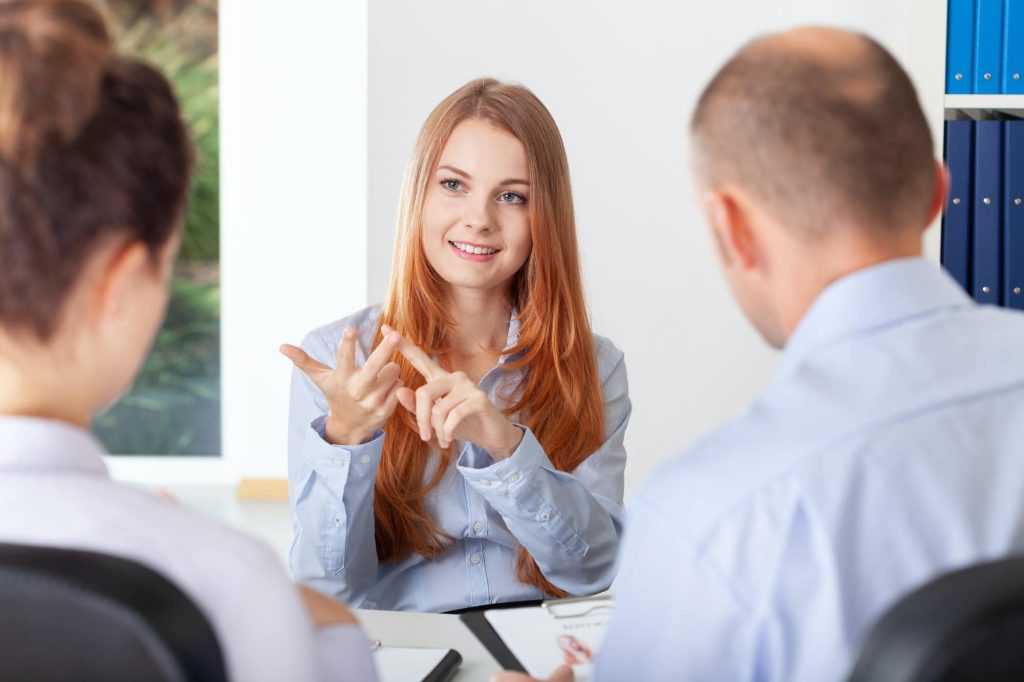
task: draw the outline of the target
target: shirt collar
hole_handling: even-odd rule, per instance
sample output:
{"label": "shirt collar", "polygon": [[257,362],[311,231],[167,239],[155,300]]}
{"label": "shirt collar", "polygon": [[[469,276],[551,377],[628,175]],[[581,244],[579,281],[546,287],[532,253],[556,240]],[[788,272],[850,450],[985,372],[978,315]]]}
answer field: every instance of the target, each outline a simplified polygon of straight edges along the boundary
{"label": "shirt collar", "polygon": [[503,354],[499,358],[498,365],[502,364],[515,358],[506,352],[513,348],[519,342],[520,326],[518,311],[514,309],[511,312],[506,343]]}
{"label": "shirt collar", "polygon": [[110,477],[102,456],[105,451],[100,443],[90,432],[63,421],[31,417],[0,416],[0,473],[40,472],[45,473],[72,473],[103,477]]}
{"label": "shirt collar", "polygon": [[935,265],[922,257],[911,257],[891,260],[856,271],[833,282],[814,301],[787,342],[776,377],[784,375],[810,352],[820,347],[850,336],[880,328],[941,309],[974,305],[972,300],[951,277]]}

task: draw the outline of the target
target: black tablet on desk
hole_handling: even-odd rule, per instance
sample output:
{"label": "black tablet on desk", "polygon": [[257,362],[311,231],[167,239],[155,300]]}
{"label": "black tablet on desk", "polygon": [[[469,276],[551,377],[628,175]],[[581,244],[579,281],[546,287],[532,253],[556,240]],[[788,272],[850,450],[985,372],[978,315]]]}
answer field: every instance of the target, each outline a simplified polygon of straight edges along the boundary
{"label": "black tablet on desk", "polygon": [[503,669],[525,673],[526,669],[512,653],[488,621],[486,617],[486,613],[483,609],[461,613],[459,617],[495,659]]}
{"label": "black tablet on desk", "polygon": [[501,666],[505,670],[521,672],[527,671],[510,650],[488,621],[485,615],[488,610],[543,606],[543,600],[530,600],[510,602],[465,608],[448,612],[457,615]]}
{"label": "black tablet on desk", "polygon": [[582,665],[591,664],[610,621],[613,603],[609,594],[587,597],[579,597],[529,604],[506,604],[459,613],[462,621],[504,669],[528,673],[533,676],[543,678],[563,664]]}
{"label": "black tablet on desk", "polygon": [[373,653],[379,679],[383,682],[451,682],[462,664],[462,655],[453,649],[400,647],[380,646],[376,642]]}

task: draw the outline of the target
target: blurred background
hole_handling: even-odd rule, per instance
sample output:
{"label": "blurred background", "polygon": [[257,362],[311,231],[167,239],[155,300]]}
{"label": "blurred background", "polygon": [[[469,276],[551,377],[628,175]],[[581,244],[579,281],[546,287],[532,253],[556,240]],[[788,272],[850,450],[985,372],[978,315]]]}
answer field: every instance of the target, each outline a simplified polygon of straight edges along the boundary
{"label": "blurred background", "polygon": [[158,65],[175,88],[195,144],[196,164],[183,241],[175,271],[167,317],[145,366],[128,394],[97,417],[93,428],[112,455],[213,456],[221,455],[220,310],[220,219],[218,13],[217,0],[107,0],[103,4],[115,26],[120,50]]}

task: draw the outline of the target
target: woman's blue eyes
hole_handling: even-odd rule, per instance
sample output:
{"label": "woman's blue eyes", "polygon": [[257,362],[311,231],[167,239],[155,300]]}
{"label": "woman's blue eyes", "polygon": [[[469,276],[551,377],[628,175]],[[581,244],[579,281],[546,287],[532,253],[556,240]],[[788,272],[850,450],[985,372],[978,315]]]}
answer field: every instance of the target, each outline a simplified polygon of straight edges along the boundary
{"label": "woman's blue eyes", "polygon": [[[500,202],[515,205],[526,203],[526,199],[523,195],[513,192],[504,192],[497,196]],[[458,192],[464,189],[463,183],[459,180],[455,179],[443,179],[439,182],[443,188],[452,192]]]}
{"label": "woman's blue eyes", "polygon": [[513,192],[505,192],[500,195],[500,200],[507,203],[514,204],[520,204],[525,203],[526,199],[523,196]]}

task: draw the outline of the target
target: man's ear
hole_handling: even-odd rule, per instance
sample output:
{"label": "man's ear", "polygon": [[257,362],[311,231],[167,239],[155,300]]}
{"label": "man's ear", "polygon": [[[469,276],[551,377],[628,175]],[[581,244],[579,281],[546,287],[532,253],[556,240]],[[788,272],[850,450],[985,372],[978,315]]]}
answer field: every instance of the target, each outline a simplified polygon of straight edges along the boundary
{"label": "man's ear", "polygon": [[144,275],[153,267],[148,249],[142,242],[133,241],[111,251],[107,259],[102,263],[98,276],[100,280],[96,289],[95,303],[100,317],[103,321],[116,320],[124,315],[128,309],[132,293],[140,284]]}
{"label": "man's ear", "polygon": [[727,190],[717,190],[710,193],[708,199],[708,212],[714,237],[724,263],[728,266],[734,264],[745,270],[754,267],[758,260],[758,247],[756,237],[751,225],[749,212],[737,195]]}
{"label": "man's ear", "polygon": [[934,163],[936,176],[934,193],[932,198],[927,217],[922,229],[927,229],[943,211],[950,187],[950,175],[948,170],[943,163],[936,160]]}

